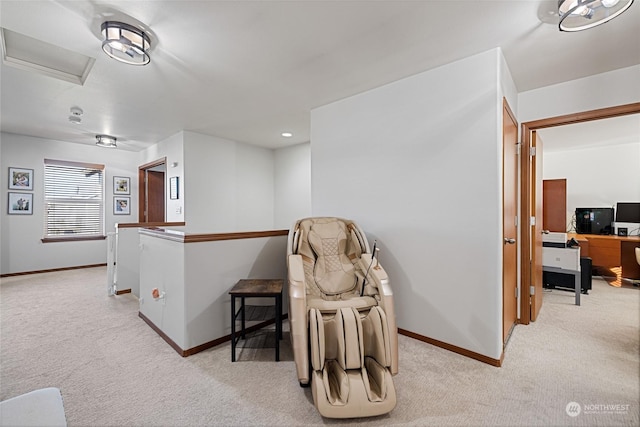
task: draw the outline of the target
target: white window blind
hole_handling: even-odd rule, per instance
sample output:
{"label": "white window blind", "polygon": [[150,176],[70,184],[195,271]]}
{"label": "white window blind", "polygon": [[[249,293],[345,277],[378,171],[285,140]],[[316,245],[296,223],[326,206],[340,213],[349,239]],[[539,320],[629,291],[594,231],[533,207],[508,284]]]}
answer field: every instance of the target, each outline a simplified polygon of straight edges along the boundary
{"label": "white window blind", "polygon": [[45,238],[56,238],[95,237],[104,235],[104,165],[71,162],[45,159]]}

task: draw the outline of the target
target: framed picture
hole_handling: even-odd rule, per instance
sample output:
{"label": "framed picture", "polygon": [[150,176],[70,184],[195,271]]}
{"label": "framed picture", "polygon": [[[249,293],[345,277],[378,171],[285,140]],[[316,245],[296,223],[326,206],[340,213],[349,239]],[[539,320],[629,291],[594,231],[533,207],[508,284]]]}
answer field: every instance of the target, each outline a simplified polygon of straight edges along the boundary
{"label": "framed picture", "polygon": [[114,180],[113,194],[118,194],[129,195],[130,193],[130,178],[128,177],[122,177],[114,176],[113,180]]}
{"label": "framed picture", "polygon": [[9,189],[20,190],[33,190],[33,169],[29,169],[17,168],[9,167]]}
{"label": "framed picture", "polygon": [[114,209],[113,211],[114,215],[130,215],[130,197],[114,197]]}
{"label": "framed picture", "polygon": [[8,193],[8,214],[25,215],[31,215],[33,212],[33,193]]}
{"label": "framed picture", "polygon": [[179,199],[179,177],[175,176],[177,177],[171,177],[170,180],[170,199]]}

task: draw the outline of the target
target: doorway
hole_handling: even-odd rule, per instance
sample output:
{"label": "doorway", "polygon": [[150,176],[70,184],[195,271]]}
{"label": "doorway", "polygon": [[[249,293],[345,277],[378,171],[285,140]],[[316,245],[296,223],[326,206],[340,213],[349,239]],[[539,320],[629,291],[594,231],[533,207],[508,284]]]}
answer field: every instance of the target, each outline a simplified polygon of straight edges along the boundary
{"label": "doorway", "polygon": [[[535,165],[531,160],[533,155],[542,157],[542,149],[532,149],[533,136],[536,130],[546,128],[608,118],[640,113],[640,102],[623,105],[544,119],[523,123],[521,128],[522,136],[521,163],[521,212],[524,219],[520,234],[521,248],[521,283],[520,324],[528,324],[535,319],[542,303],[541,298],[538,305],[532,305],[532,298],[535,298],[535,289],[542,288],[542,284],[537,282],[541,279],[542,263],[541,259],[534,259],[533,255],[536,245],[540,245],[541,235],[536,234],[534,228],[536,223],[542,223],[542,216],[536,217],[536,199],[542,195],[536,196],[532,170]],[[531,215],[532,221],[525,221]]]}
{"label": "doorway", "polygon": [[146,164],[139,167],[139,177],[138,181],[140,186],[139,193],[139,223],[165,222],[165,196],[166,192],[165,187],[166,157]]}

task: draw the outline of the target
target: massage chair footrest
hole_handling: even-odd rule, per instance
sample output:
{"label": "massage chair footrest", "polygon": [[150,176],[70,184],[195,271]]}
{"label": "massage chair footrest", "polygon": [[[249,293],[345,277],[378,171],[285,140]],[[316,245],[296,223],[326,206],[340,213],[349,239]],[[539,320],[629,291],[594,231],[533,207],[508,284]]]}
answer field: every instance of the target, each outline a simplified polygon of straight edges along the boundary
{"label": "massage chair footrest", "polygon": [[396,395],[391,374],[388,369],[383,370],[386,377],[386,395],[383,401],[373,402],[369,400],[363,379],[361,370],[354,369],[345,371],[348,384],[349,391],[347,399],[345,403],[341,405],[331,404],[328,400],[327,393],[323,379],[323,371],[313,371],[311,385],[314,403],[321,415],[328,418],[352,418],[376,416],[386,414],[393,410],[396,404]]}

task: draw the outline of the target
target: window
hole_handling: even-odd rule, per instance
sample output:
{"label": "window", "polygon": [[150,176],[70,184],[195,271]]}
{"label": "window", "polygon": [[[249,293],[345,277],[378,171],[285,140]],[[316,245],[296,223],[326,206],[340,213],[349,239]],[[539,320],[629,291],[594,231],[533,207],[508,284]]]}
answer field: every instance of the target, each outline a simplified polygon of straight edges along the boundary
{"label": "window", "polygon": [[104,165],[82,163],[45,159],[45,237],[43,241],[73,240],[99,238],[104,238]]}

